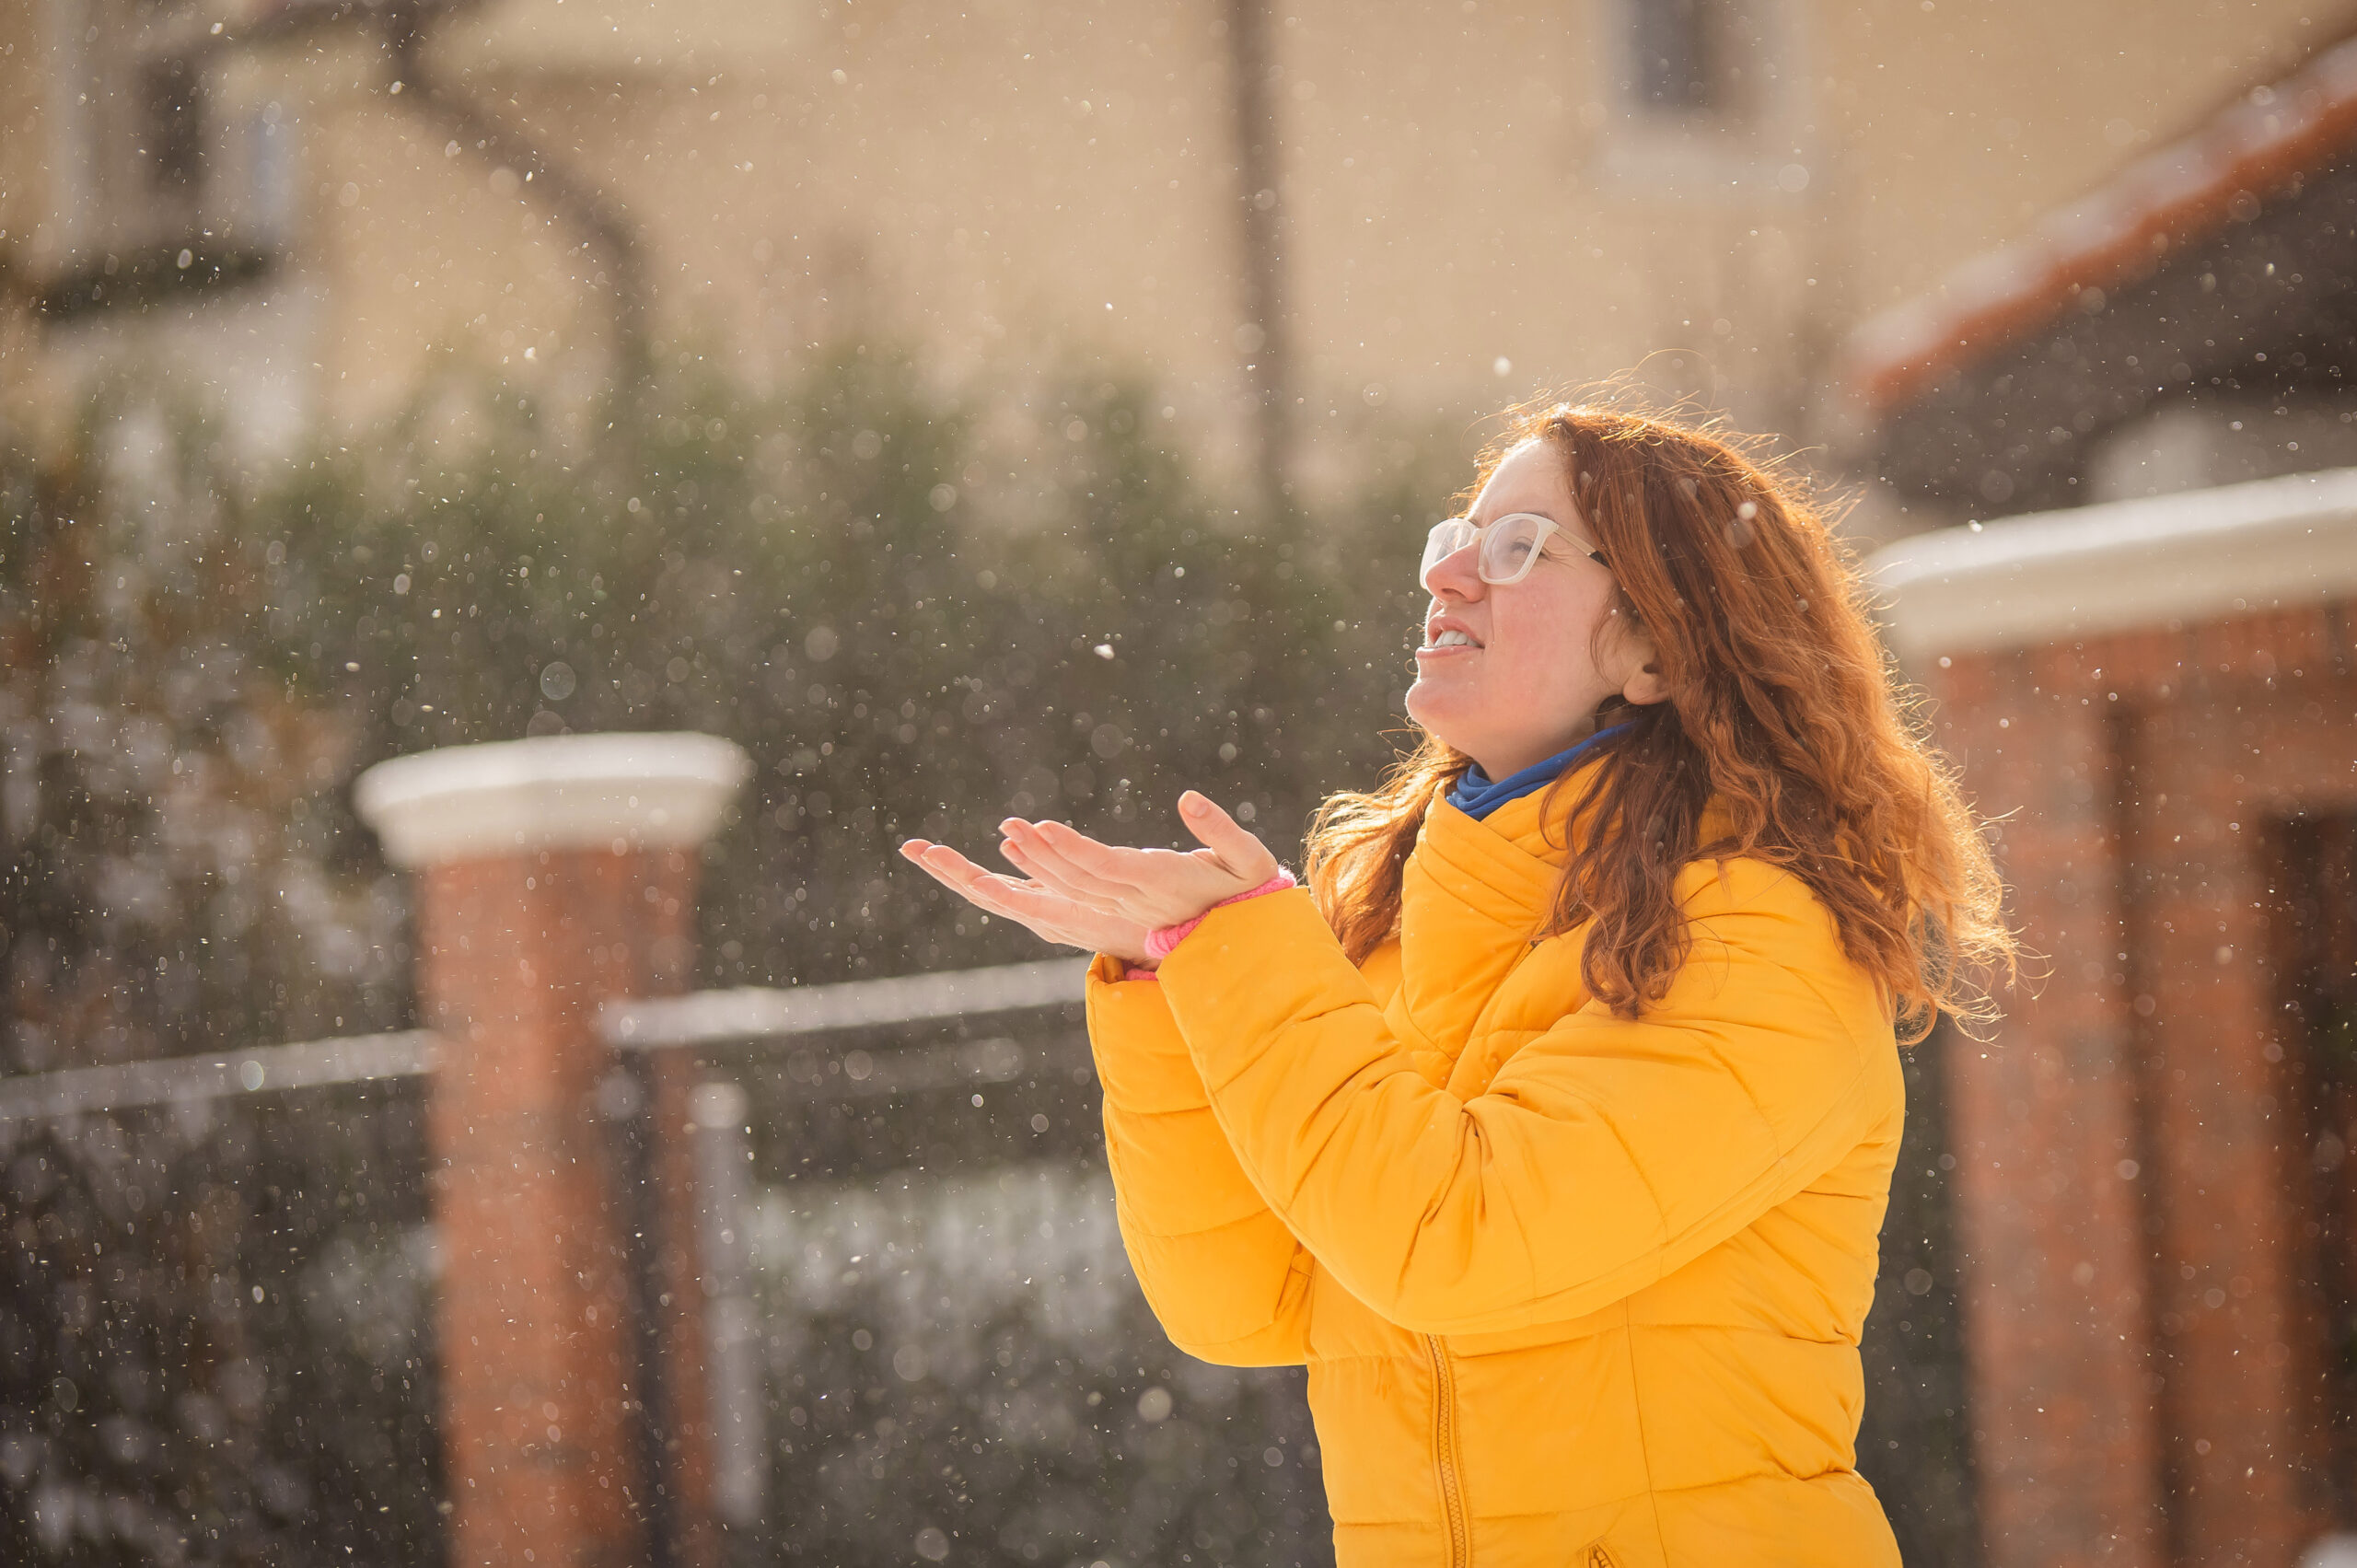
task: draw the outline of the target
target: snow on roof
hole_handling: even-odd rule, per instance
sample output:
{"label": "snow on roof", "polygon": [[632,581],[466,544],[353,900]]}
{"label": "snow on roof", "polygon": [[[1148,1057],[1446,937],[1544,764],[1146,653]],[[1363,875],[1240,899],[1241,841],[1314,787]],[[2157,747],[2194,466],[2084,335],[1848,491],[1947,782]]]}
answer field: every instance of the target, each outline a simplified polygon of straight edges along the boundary
{"label": "snow on roof", "polygon": [[1985,525],[1936,530],[1902,539],[1874,554],[1865,568],[1878,594],[1887,643],[1904,659],[1975,653],[2357,598],[2357,469],[2340,469],[2007,518]]}
{"label": "snow on roof", "polygon": [[2096,191],[2042,219],[2026,236],[1961,264],[1933,292],[1871,318],[1851,332],[1844,351],[1843,381],[1872,412],[1882,413],[1907,401],[1951,367],[2035,331],[2069,309],[2097,304],[2083,291],[2110,289],[2145,275],[2169,252],[2206,238],[2229,221],[2256,215],[2258,200],[2357,143],[2357,37],[2323,51],[2290,77],[2252,90],[2194,134],[2138,159]]}

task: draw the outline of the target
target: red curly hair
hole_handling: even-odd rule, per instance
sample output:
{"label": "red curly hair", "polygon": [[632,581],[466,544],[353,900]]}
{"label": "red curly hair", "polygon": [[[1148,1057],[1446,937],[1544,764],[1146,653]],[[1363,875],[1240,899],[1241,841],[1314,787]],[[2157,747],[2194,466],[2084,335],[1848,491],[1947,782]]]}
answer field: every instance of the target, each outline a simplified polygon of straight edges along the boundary
{"label": "red curly hair", "polygon": [[[1557,403],[1515,411],[1480,466],[1482,482],[1506,453],[1539,440],[1560,451],[1584,517],[1618,584],[1621,610],[1650,633],[1669,699],[1639,707],[1610,698],[1598,723],[1627,725],[1589,753],[1606,758],[1598,782],[1574,807],[1587,850],[1569,864],[1546,934],[1593,923],[1583,965],[1587,990],[1624,1017],[1663,998],[1691,942],[1674,884],[1688,864],[1741,856],[1778,865],[1806,882],[1833,917],[1847,955],[1884,985],[1904,1042],[1922,1040],[1943,1012],[1969,1026],[1996,1016],[1983,978],[2015,965],[1989,844],[1874,630],[1857,565],[1798,482],[1750,457],[1760,443],[1676,419],[1591,404]],[[1372,793],[1338,793],[1320,805],[1307,840],[1305,866],[1318,904],[1354,963],[1362,962],[1398,930],[1403,866],[1432,802],[1472,761],[1427,731]],[[1715,799],[1733,830],[1700,842],[1706,807]],[[1557,780],[1542,815],[1553,821]]]}

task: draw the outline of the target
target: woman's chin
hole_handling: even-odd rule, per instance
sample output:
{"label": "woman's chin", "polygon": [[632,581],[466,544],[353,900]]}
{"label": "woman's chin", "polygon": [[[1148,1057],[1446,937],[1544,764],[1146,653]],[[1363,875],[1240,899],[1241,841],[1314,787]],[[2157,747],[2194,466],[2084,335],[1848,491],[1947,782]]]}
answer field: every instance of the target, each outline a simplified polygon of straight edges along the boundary
{"label": "woman's chin", "polygon": [[1403,704],[1407,715],[1422,727],[1446,741],[1451,728],[1461,729],[1466,704],[1460,701],[1451,701],[1452,694],[1443,690],[1436,690],[1434,681],[1421,676],[1407,691]]}

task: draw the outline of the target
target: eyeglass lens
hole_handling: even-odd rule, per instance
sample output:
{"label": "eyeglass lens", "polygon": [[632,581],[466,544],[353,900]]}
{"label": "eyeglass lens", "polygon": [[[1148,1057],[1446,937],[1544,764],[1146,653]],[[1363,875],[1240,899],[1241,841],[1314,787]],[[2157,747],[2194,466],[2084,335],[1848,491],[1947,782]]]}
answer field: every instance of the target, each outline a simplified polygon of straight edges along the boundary
{"label": "eyeglass lens", "polygon": [[1469,543],[1480,541],[1477,568],[1481,580],[1493,584],[1512,583],[1526,574],[1540,541],[1541,520],[1527,514],[1514,514],[1480,529],[1463,517],[1445,519],[1430,532],[1419,579],[1427,581],[1433,569]]}

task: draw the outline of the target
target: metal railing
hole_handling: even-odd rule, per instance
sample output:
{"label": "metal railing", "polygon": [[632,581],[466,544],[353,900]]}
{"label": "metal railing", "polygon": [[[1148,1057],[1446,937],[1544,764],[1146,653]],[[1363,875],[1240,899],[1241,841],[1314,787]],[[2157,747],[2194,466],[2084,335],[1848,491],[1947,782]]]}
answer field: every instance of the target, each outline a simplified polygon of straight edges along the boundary
{"label": "metal railing", "polygon": [[[1066,1005],[1076,1001],[1087,960],[1072,959],[792,988],[743,988],[609,1004],[599,1016],[598,1031],[610,1045],[629,1051],[753,1044]],[[435,1036],[426,1029],[360,1035],[0,1078],[0,1120],[38,1120],[242,1095],[264,1094],[428,1074],[435,1063]],[[854,1048],[840,1053],[834,1070],[810,1078],[815,1093],[893,1094],[944,1087],[964,1081],[1002,1082],[1019,1074],[1027,1063],[1016,1041],[997,1039],[878,1056]]]}
{"label": "metal railing", "polygon": [[786,989],[744,988],[610,1004],[601,1016],[600,1029],[616,1047],[641,1049],[717,1045],[869,1028],[879,1028],[1071,1004],[1078,999],[1088,959],[1062,959]]}
{"label": "metal railing", "polygon": [[[617,1194],[632,1217],[629,1268],[638,1339],[636,1376],[649,1440],[658,1440],[674,1423],[654,1298],[655,1240],[667,1223],[652,1185],[654,1075],[657,1059],[691,1063],[689,1135],[697,1191],[690,1246],[702,1283],[707,1411],[714,1435],[714,1505],[738,1530],[760,1524],[769,1481],[762,1343],[747,1244],[756,1111],[747,1086],[763,1087],[772,1107],[796,1103],[819,1114],[851,1102],[964,1092],[1031,1080],[1084,1081],[1086,1055],[1075,1026],[1086,959],[1069,958],[794,988],[746,988],[608,1003],[594,1025],[615,1059],[599,1103],[615,1137]],[[0,1123],[26,1130],[137,1108],[184,1106],[431,1074],[443,1045],[434,1031],[415,1028],[0,1078]],[[655,1522],[657,1559],[668,1557],[668,1516]],[[969,1021],[1005,1016],[1004,1032],[970,1030]],[[1007,1016],[1040,1014],[1039,1028]]]}

